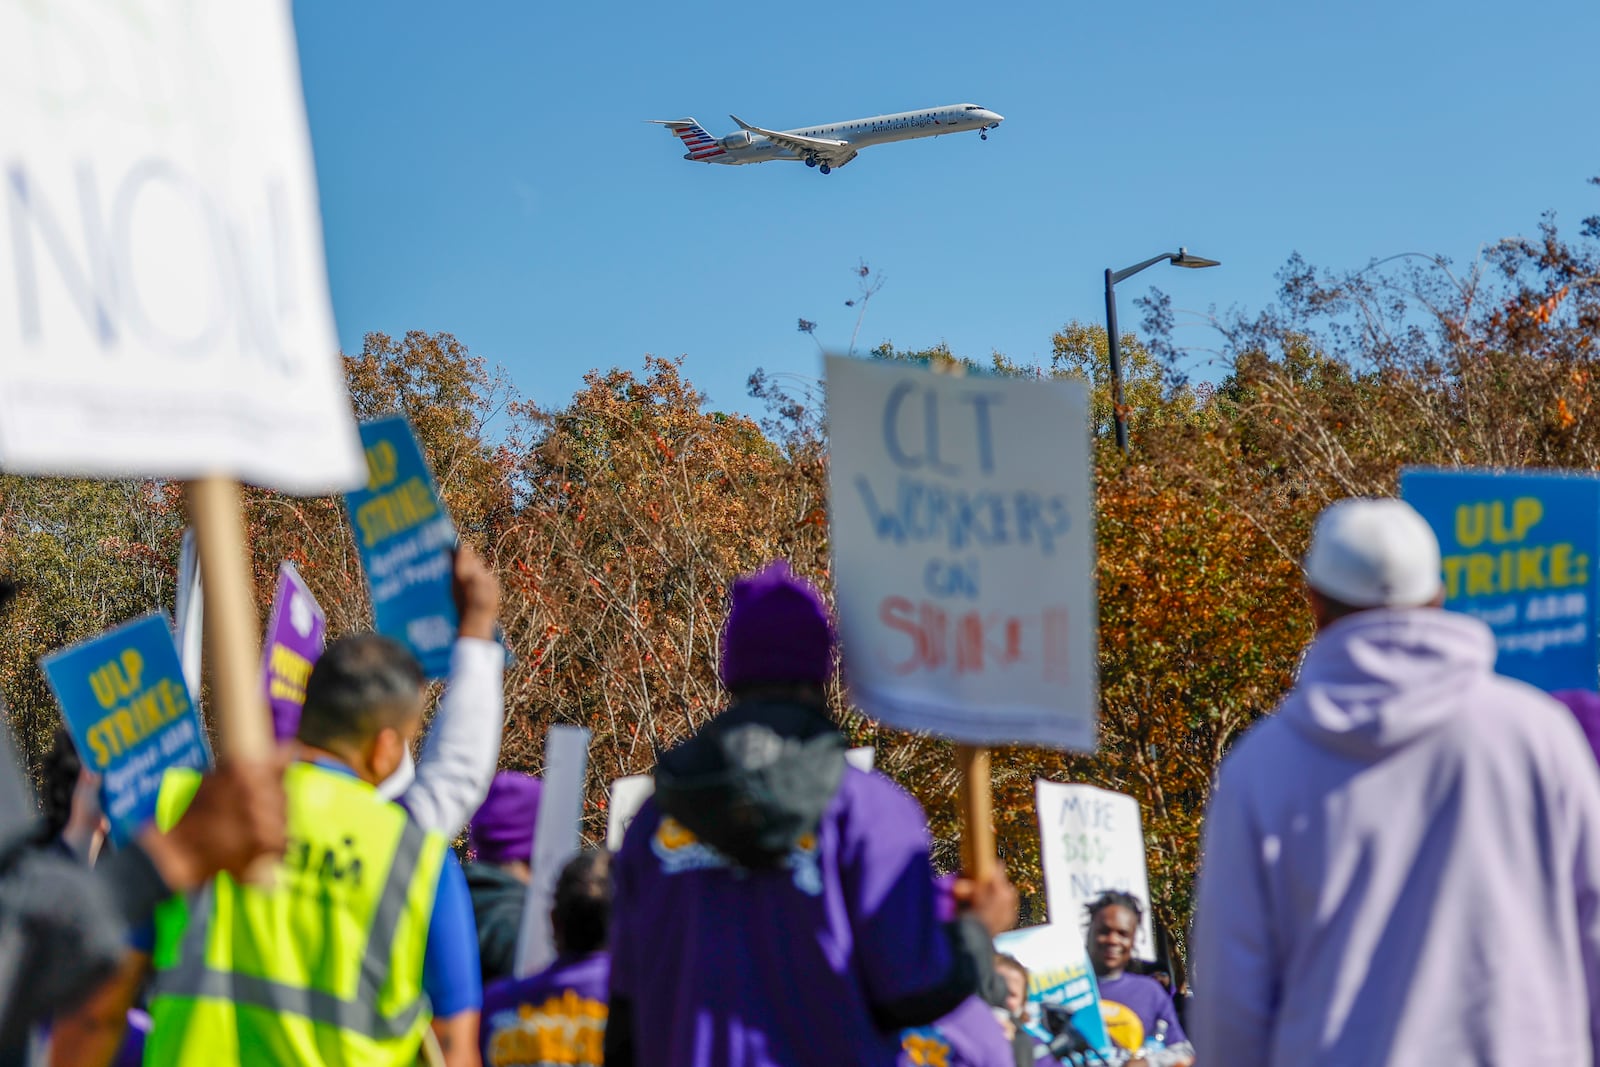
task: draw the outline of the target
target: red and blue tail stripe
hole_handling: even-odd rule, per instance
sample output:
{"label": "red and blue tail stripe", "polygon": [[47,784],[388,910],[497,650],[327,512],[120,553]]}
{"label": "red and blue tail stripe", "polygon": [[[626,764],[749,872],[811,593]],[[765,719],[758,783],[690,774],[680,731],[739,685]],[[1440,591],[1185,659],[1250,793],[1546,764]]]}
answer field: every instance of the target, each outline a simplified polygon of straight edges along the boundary
{"label": "red and blue tail stripe", "polygon": [[669,123],[669,128],[688,148],[688,158],[695,160],[707,160],[727,154],[726,150],[706,131],[692,119]]}

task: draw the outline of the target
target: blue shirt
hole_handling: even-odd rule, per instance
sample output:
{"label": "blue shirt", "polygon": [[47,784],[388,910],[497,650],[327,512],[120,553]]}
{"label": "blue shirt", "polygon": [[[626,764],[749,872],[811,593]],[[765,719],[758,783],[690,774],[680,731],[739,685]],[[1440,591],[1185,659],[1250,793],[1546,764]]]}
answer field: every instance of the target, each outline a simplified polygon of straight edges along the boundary
{"label": "blue shirt", "polygon": [[[447,1018],[465,1011],[479,1010],[482,1003],[482,986],[475,919],[464,874],[453,852],[447,849],[437,885],[424,960],[423,987],[436,1017]],[[148,954],[154,950],[154,923],[147,923],[132,932],[128,941],[135,950]],[[315,766],[354,778],[351,768],[329,760],[315,760]]]}

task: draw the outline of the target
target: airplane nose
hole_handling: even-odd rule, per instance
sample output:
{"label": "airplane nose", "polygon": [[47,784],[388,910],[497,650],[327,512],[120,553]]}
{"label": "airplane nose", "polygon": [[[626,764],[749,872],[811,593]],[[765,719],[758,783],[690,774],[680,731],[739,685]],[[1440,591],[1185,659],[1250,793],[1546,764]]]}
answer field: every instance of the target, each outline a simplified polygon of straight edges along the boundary
{"label": "airplane nose", "polygon": [[997,126],[1004,121],[1004,117],[995,112],[990,111],[985,113],[987,114],[990,124],[994,126]]}

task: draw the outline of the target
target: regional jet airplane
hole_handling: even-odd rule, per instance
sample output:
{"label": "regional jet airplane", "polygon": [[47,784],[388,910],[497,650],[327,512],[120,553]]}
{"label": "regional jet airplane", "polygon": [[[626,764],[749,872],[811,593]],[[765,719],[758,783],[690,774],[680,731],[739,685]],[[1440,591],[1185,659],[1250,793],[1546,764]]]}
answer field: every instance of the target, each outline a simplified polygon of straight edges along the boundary
{"label": "regional jet airplane", "polygon": [[693,119],[649,120],[666,127],[690,149],[683,158],[693,161],[723,164],[757,163],[772,160],[800,160],[826,174],[852,160],[862,148],[890,142],[976,130],[983,139],[1004,120],[1002,116],[978,105],[967,103],[785,131],[774,131],[750,125],[730,115],[741,131],[715,139]]}

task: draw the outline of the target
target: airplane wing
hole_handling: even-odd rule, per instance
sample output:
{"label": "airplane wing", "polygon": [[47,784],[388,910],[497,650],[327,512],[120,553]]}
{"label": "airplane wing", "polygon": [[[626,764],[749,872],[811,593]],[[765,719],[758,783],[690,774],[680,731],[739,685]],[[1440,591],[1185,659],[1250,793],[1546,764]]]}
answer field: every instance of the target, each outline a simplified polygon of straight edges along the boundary
{"label": "airplane wing", "polygon": [[730,118],[743,130],[766,137],[771,141],[802,156],[814,156],[820,161],[836,168],[852,160],[858,153],[847,141],[809,137],[774,131],[747,124],[737,116],[730,114]]}

